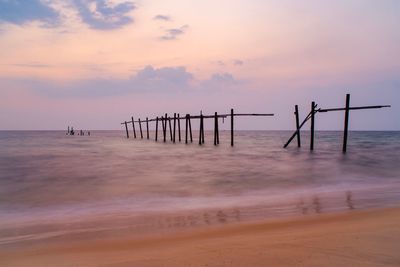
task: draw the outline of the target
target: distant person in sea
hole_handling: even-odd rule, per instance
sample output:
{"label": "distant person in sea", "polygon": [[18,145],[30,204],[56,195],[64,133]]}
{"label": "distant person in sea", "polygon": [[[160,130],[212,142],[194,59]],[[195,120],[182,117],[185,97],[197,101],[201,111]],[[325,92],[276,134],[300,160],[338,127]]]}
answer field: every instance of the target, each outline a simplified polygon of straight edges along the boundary
{"label": "distant person in sea", "polygon": [[88,134],[89,137],[91,134],[89,130],[87,134]]}
{"label": "distant person in sea", "polygon": [[71,128],[70,135],[74,135],[74,130],[72,126]]}

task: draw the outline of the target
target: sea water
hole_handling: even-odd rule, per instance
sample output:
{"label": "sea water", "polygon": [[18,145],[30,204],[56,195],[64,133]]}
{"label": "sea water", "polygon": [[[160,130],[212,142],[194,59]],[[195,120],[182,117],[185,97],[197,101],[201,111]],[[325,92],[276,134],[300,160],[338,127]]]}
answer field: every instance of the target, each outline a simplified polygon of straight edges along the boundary
{"label": "sea water", "polygon": [[286,216],[306,216],[312,214],[390,207],[400,204],[400,132],[349,132],[348,153],[342,154],[342,132],[316,132],[314,152],[309,151],[309,132],[302,132],[302,147],[298,149],[296,139],[284,150],[283,145],[291,135],[291,131],[235,131],[235,147],[230,147],[230,131],[221,131],[219,146],[213,146],[213,132],[206,132],[205,145],[199,146],[197,131],[192,142],[185,144],[183,131],[180,143],[176,134],[176,144],[171,143],[169,134],[164,144],[160,132],[158,142],[154,141],[154,132],[150,132],[150,140],[132,137],[127,139],[124,131],[92,131],[90,136],[70,136],[62,131],[0,131],[0,245],[72,234],[117,232],[121,229],[129,229],[138,233],[175,230],[183,228],[279,218]]}

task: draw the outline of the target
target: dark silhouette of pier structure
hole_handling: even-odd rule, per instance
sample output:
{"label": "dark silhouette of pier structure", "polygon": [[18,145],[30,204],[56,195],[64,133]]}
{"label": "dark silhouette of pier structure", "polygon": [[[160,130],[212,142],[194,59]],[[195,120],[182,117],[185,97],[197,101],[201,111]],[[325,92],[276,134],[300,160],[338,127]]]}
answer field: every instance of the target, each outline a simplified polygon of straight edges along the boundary
{"label": "dark silhouette of pier structure", "polygon": [[193,115],[187,114],[182,118],[179,113],[174,113],[173,117],[171,117],[166,113],[162,116],[150,119],[146,117],[145,122],[140,119],[136,120],[136,122],[132,116],[130,121],[123,122],[120,124],[125,126],[126,133],[126,137],[130,138],[128,124],[132,124],[133,137],[137,138],[135,123],[139,125],[140,138],[143,139],[142,123],[145,123],[146,127],[146,139],[150,139],[149,128],[149,123],[155,122],[155,141],[158,141],[159,123],[161,123],[161,131],[163,142],[167,142],[167,132],[169,128],[169,140],[174,143],[178,142],[182,142],[181,127],[181,121],[185,120],[185,144],[193,143],[192,120],[199,120],[199,135],[198,144],[201,145],[205,143],[204,124],[204,120],[209,119],[214,119],[214,146],[218,145],[220,141],[219,136],[219,120],[222,119],[230,118],[231,146],[234,146],[234,117],[269,117],[275,115],[271,113],[267,114],[251,113],[235,113],[232,108],[229,114],[219,114],[216,112],[212,115],[204,115],[201,111],[199,115]]}
{"label": "dark silhouette of pier structure", "polygon": [[311,109],[300,125],[299,120],[299,116],[298,105],[295,105],[295,112],[296,130],[286,143],[285,142],[284,149],[288,146],[295,137],[297,137],[297,143],[298,147],[301,147],[301,142],[300,131],[307,121],[311,119],[310,134],[310,150],[313,151],[314,149],[315,124],[315,118],[317,113],[322,113],[338,111],[345,111],[344,126],[343,140],[343,144],[342,149],[343,153],[346,153],[347,149],[348,138],[349,120],[349,115],[351,110],[378,109],[392,107],[388,105],[364,106],[350,107],[350,94],[346,94],[346,100],[345,107],[341,108],[330,108],[326,109],[320,108],[316,108],[319,106],[314,102],[311,103]]}
{"label": "dark silhouette of pier structure", "polygon": [[[187,114],[182,118],[179,113],[174,113],[172,118],[166,113],[162,116],[151,119],[146,118],[145,122],[146,126],[146,138],[150,140],[149,129],[149,122],[155,122],[155,141],[158,141],[159,121],[161,124],[161,130],[163,142],[167,142],[167,132],[169,127],[169,140],[175,144],[177,138],[176,131],[177,129],[178,137],[178,142],[182,142],[181,129],[181,120],[185,120],[185,143],[193,143],[193,134],[191,124],[192,120],[199,120],[199,145],[204,144],[204,119],[214,119],[214,145],[219,145],[219,119],[223,119],[230,118],[231,146],[234,146],[234,117],[251,116],[264,116],[274,116],[274,114],[240,113],[234,113],[233,108],[229,114],[217,114],[217,111],[212,115],[205,115],[200,112],[200,115],[194,115]],[[339,111],[344,111],[345,114],[344,121],[343,144],[342,149],[343,153],[346,153],[347,149],[349,125],[349,119],[350,111],[356,110],[377,109],[392,107],[389,105],[362,106],[350,107],[350,94],[346,94],[346,98],[345,107],[335,108],[318,108],[318,106],[313,100],[310,111],[301,123],[300,122],[298,105],[295,105],[295,116],[296,130],[284,145],[286,149],[293,139],[297,137],[297,146],[301,148],[301,136],[300,132],[302,127],[310,120],[310,151],[314,151],[315,127],[315,122],[316,114]],[[133,137],[137,138],[135,123],[139,123],[140,138],[143,139],[142,123],[145,123],[139,118],[136,122],[132,116],[130,121],[121,122],[121,125],[125,125],[126,137],[129,138],[129,132],[128,125],[132,123]]]}

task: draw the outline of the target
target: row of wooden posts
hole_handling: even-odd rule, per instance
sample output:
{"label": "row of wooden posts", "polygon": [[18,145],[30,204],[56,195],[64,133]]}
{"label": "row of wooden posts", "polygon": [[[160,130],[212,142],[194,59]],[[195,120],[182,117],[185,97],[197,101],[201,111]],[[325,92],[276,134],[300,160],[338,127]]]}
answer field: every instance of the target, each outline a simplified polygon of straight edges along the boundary
{"label": "row of wooden posts", "polygon": [[163,116],[152,119],[146,118],[145,122],[139,118],[136,122],[132,116],[130,121],[126,121],[120,124],[125,125],[126,135],[129,138],[128,124],[132,124],[133,136],[137,138],[135,123],[138,123],[139,126],[140,138],[143,139],[142,123],[146,124],[146,138],[150,140],[149,125],[150,122],[155,122],[155,141],[158,141],[158,136],[159,122],[161,122],[163,143],[167,141],[167,128],[169,128],[170,139],[174,144],[176,141],[176,132],[178,132],[178,142],[182,142],[181,133],[181,120],[185,120],[185,143],[193,142],[193,136],[191,122],[194,119],[198,119],[200,123],[199,128],[199,146],[205,143],[204,125],[204,119],[214,119],[214,145],[219,145],[219,119],[224,119],[230,116],[231,122],[231,146],[234,146],[234,117],[245,116],[274,116],[274,114],[263,114],[247,113],[235,114],[232,108],[230,114],[219,114],[216,112],[212,115],[203,115],[201,111],[199,115],[194,115],[186,114],[185,117],[180,117],[180,114],[174,113],[173,118],[169,117],[167,113]]}
{"label": "row of wooden posts", "polygon": [[[170,140],[174,143],[176,142],[176,128],[178,131],[178,141],[181,142],[181,126],[180,121],[184,119],[186,123],[185,132],[185,143],[193,142],[193,136],[192,134],[191,119],[200,119],[199,136],[199,145],[204,144],[204,119],[214,119],[214,146],[219,144],[219,120],[220,118],[224,119],[230,117],[231,121],[230,125],[231,141],[231,146],[234,146],[234,117],[243,116],[274,116],[274,114],[261,114],[249,113],[235,114],[232,108],[230,114],[218,114],[215,111],[214,115],[203,115],[201,111],[199,115],[193,116],[187,113],[184,117],[180,117],[179,112],[177,115],[175,112],[173,118],[169,117],[167,113],[163,116],[152,119],[146,118],[145,122],[139,119],[136,122],[132,116],[131,121],[126,121],[120,124],[125,125],[127,139],[129,136],[128,124],[132,124],[134,138],[137,138],[135,126],[135,122],[139,124],[140,137],[143,139],[142,123],[146,122],[146,129],[147,139],[150,139],[149,130],[149,122],[155,122],[155,141],[158,141],[158,129],[159,121],[161,122],[162,128],[163,141],[167,142],[167,129],[169,125]],[[300,124],[299,112],[298,105],[295,105],[295,116],[296,130],[286,143],[285,142],[284,149],[288,146],[295,137],[297,137],[297,146],[301,148],[301,138],[300,131],[307,121],[311,119],[310,134],[310,151],[314,150],[315,122],[316,113],[323,113],[337,111],[345,111],[343,142],[342,150],[345,154],[347,150],[349,115],[351,110],[377,109],[389,107],[391,105],[366,106],[350,107],[350,94],[346,94],[345,108],[332,108],[328,109],[316,108],[319,106],[314,102],[311,103],[311,110],[302,122]]]}
{"label": "row of wooden posts", "polygon": [[344,108],[335,108],[325,109],[319,108],[317,109],[318,105],[314,102],[311,103],[311,110],[300,125],[298,105],[295,105],[295,112],[296,130],[286,143],[285,142],[284,149],[288,146],[295,137],[297,137],[297,143],[298,147],[301,147],[301,143],[300,130],[308,120],[311,120],[310,135],[310,151],[314,150],[315,122],[315,115],[318,113],[322,113],[338,111],[345,111],[343,141],[342,149],[343,153],[346,153],[348,140],[349,118],[350,110],[378,109],[382,108],[391,107],[390,105],[365,106],[350,107],[350,94],[346,94],[346,102]]}

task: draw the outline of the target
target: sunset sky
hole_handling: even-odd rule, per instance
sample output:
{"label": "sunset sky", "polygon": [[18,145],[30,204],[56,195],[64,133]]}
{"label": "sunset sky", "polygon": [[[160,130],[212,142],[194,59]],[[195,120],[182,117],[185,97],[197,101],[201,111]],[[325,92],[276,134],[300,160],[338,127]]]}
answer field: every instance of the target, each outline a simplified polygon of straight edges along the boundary
{"label": "sunset sky", "polygon": [[[238,126],[242,129],[292,129],[294,123],[293,110],[295,104],[299,104],[302,117],[307,113],[312,100],[324,108],[344,106],[345,93],[352,93],[352,105],[392,104],[390,109],[352,112],[350,130],[400,130],[400,1],[396,0],[311,0],[307,1],[271,0],[205,0],[201,1],[179,0],[0,0],[0,129],[65,129],[69,124],[78,129],[120,129],[119,123],[132,117],[152,117],[166,112],[193,113],[226,113],[232,107],[239,112],[276,113],[275,118],[240,120]],[[332,114],[318,114],[317,129],[341,129],[343,125],[343,112]]]}

